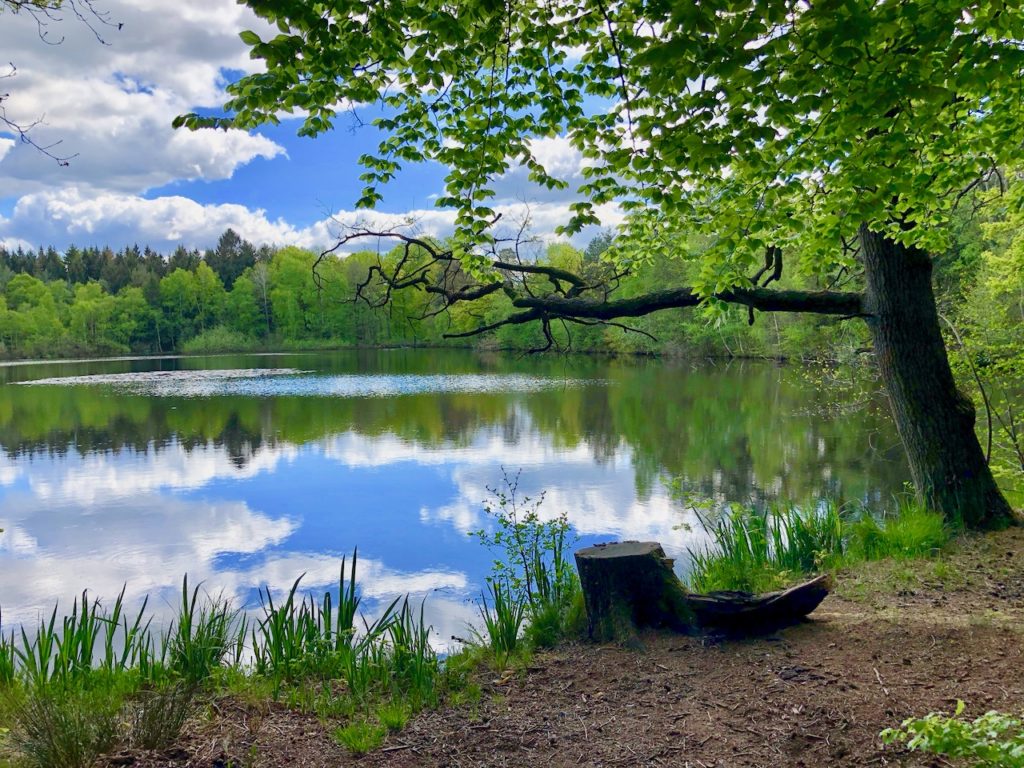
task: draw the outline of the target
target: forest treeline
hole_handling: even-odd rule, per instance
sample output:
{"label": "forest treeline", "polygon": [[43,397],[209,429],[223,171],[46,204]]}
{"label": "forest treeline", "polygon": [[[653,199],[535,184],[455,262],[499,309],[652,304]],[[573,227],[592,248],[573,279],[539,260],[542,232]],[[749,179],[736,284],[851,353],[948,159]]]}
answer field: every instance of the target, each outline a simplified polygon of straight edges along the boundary
{"label": "forest treeline", "polygon": [[[546,342],[539,324],[505,327],[489,335],[451,341],[444,334],[465,332],[507,315],[509,301],[500,291],[480,301],[457,304],[442,314],[434,314],[431,294],[418,290],[392,291],[380,308],[352,299],[373,264],[388,270],[402,255],[400,250],[325,257],[313,276],[315,253],[294,247],[256,247],[228,229],[214,248],[203,252],[180,247],[168,255],[135,245],[116,251],[108,247],[0,251],[0,356],[13,359],[104,354],[235,351],[324,347],[451,344],[518,349],[544,347]],[[798,357],[849,356],[865,350],[869,341],[862,324],[809,315],[758,314],[752,325],[745,307],[731,307],[707,312],[670,310],[628,322],[628,327],[554,323],[553,332],[558,345],[578,350],[630,353]],[[937,290],[943,316],[986,364],[1016,358],[1024,347],[1024,223],[1019,185],[977,212],[963,212],[953,247],[936,262]],[[664,286],[686,284],[697,268],[695,259],[641,262],[620,283],[617,296],[631,296]],[[539,260],[580,273],[596,269],[612,235],[604,232],[581,251],[563,243],[550,244],[536,255]],[[782,286],[818,288],[837,287],[837,277],[783,274]],[[383,298],[386,287],[378,277],[362,290],[373,304]],[[545,278],[536,276],[534,291],[552,291]],[[841,276],[838,285],[855,285],[857,274]],[[701,243],[687,245],[696,255]]]}

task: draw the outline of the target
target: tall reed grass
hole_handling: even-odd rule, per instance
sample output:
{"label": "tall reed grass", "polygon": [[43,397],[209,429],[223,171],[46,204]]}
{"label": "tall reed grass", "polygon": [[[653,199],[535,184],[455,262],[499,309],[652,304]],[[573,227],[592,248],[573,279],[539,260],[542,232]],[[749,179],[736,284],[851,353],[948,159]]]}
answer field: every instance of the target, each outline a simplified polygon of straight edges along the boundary
{"label": "tall reed grass", "polygon": [[35,686],[57,683],[67,686],[94,672],[113,674],[136,668],[147,651],[145,642],[149,631],[149,621],[145,618],[146,600],[131,620],[124,612],[124,588],[109,610],[104,609],[99,600],[91,600],[85,591],[73,603],[71,613],[57,623],[58,607],[54,607],[48,620],[42,620],[32,635],[22,626],[17,637],[13,631],[7,636],[0,635],[0,685],[13,683],[17,676]]}
{"label": "tall reed grass", "polygon": [[491,650],[498,666],[504,666],[509,656],[517,649],[521,630],[526,619],[527,609],[527,602],[516,598],[514,592],[495,578],[487,583],[487,594],[482,594],[479,606],[480,617],[483,624],[482,631],[474,628],[474,635],[477,641]]}
{"label": "tall reed grass", "polygon": [[[262,616],[251,621],[225,597],[211,596],[184,577],[174,618],[163,632],[154,632],[146,600],[135,614],[126,613],[124,589],[108,609],[85,593],[73,602],[70,613],[61,617],[57,606],[35,627],[5,633],[0,625],[0,700],[15,703],[0,708],[0,728],[11,728],[11,741],[25,763],[43,768],[71,768],[89,765],[97,755],[120,743],[153,749],[175,738],[192,710],[196,693],[240,679],[276,696],[287,690],[296,701],[309,698],[314,708],[331,716],[360,712],[366,717],[382,702],[391,702],[395,710],[413,711],[436,702],[442,666],[431,642],[432,628],[426,623],[423,603],[416,607],[407,598],[393,600],[373,621],[361,616],[356,578],[357,554],[342,560],[337,593],[300,595],[300,576],[281,601],[267,588],[259,590]],[[332,684],[336,679],[345,685],[339,692]],[[320,690],[316,696],[297,695]]]}
{"label": "tall reed grass", "polygon": [[200,584],[189,590],[187,574],[183,579],[181,595],[177,617],[163,639],[167,667],[172,674],[191,683],[200,683],[210,678],[223,664],[230,650],[234,647],[237,661],[246,628],[246,622],[226,598],[206,596],[200,601]]}
{"label": "tall reed grass", "polygon": [[902,499],[895,515],[876,517],[863,510],[851,511],[829,502],[817,507],[801,508],[794,505],[776,505],[760,510],[735,505],[716,520],[700,519],[711,540],[703,549],[691,550],[690,588],[698,592],[729,590],[760,592],[778,589],[807,574],[835,569],[859,562],[890,557],[917,557],[936,551],[948,541],[951,533],[942,515]]}

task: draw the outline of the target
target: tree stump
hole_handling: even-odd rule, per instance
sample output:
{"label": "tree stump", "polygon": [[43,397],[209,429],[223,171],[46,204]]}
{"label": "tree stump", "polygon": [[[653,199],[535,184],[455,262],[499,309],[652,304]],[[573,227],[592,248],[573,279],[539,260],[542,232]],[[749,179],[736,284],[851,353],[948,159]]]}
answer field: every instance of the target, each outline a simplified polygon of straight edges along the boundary
{"label": "tree stump", "polygon": [[681,633],[713,628],[745,633],[763,632],[803,618],[815,609],[830,591],[830,580],[824,575],[782,591],[758,595],[742,592],[689,593],[673,571],[673,563],[657,542],[628,542],[601,544],[576,551],[575,556],[588,619],[588,635],[595,641],[635,641],[637,627],[667,628]]}
{"label": "tree stump", "polygon": [[620,543],[601,544],[576,551],[575,557],[587,614],[589,636],[596,641],[625,640],[633,638],[637,627],[664,627],[684,632],[694,624],[685,602],[686,590],[673,571],[673,561],[666,556],[659,543],[628,541]]}

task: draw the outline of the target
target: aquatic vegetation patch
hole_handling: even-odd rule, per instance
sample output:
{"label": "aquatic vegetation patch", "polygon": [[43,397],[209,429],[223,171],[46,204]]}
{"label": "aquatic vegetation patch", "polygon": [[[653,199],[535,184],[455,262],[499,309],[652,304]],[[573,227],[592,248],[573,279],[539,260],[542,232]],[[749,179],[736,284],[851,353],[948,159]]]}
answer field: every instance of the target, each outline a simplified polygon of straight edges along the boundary
{"label": "aquatic vegetation patch", "polygon": [[571,378],[554,378],[517,374],[411,374],[389,375],[382,374],[318,375],[292,368],[260,369],[186,370],[109,374],[38,379],[19,383],[34,386],[108,386],[123,393],[159,397],[199,397],[224,396],[363,397],[372,398],[435,393],[483,394],[498,392],[534,392],[605,384],[603,380]]}

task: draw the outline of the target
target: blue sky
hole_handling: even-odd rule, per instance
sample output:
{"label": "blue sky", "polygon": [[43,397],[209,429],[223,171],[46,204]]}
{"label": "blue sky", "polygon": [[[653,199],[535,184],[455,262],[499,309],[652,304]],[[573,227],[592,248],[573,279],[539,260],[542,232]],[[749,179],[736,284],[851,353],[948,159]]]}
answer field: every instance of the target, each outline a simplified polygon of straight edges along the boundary
{"label": "blue sky", "polygon": [[[0,82],[7,117],[24,125],[38,122],[31,135],[40,144],[60,143],[53,151],[74,156],[65,168],[0,130],[0,245],[11,247],[148,244],[165,251],[177,246],[208,248],[228,226],[253,242],[314,248],[331,245],[344,224],[365,223],[443,236],[451,230],[452,213],[434,208],[433,201],[442,191],[444,169],[434,164],[406,168],[386,190],[378,213],[354,212],[361,187],[357,157],[375,148],[380,134],[369,125],[356,129],[351,115],[339,114],[335,130],[314,140],[297,138],[295,119],[249,134],[238,131],[173,131],[170,123],[176,115],[191,111],[217,111],[225,98],[224,85],[255,67],[237,34],[245,28],[263,32],[262,22],[232,0],[102,0],[102,7],[122,29],[95,25],[104,42],[73,16],[51,23],[45,31],[51,42],[41,41],[35,21],[26,14],[6,14],[0,29],[0,48],[18,71]],[[511,225],[529,213],[531,232],[547,240],[566,221],[573,190],[553,193],[530,185],[523,170],[513,170],[496,182],[496,205]],[[539,140],[534,154],[570,183],[581,179],[582,159],[563,137]],[[581,246],[597,232],[592,228],[574,239]],[[609,207],[605,224],[618,221],[617,211]]]}

